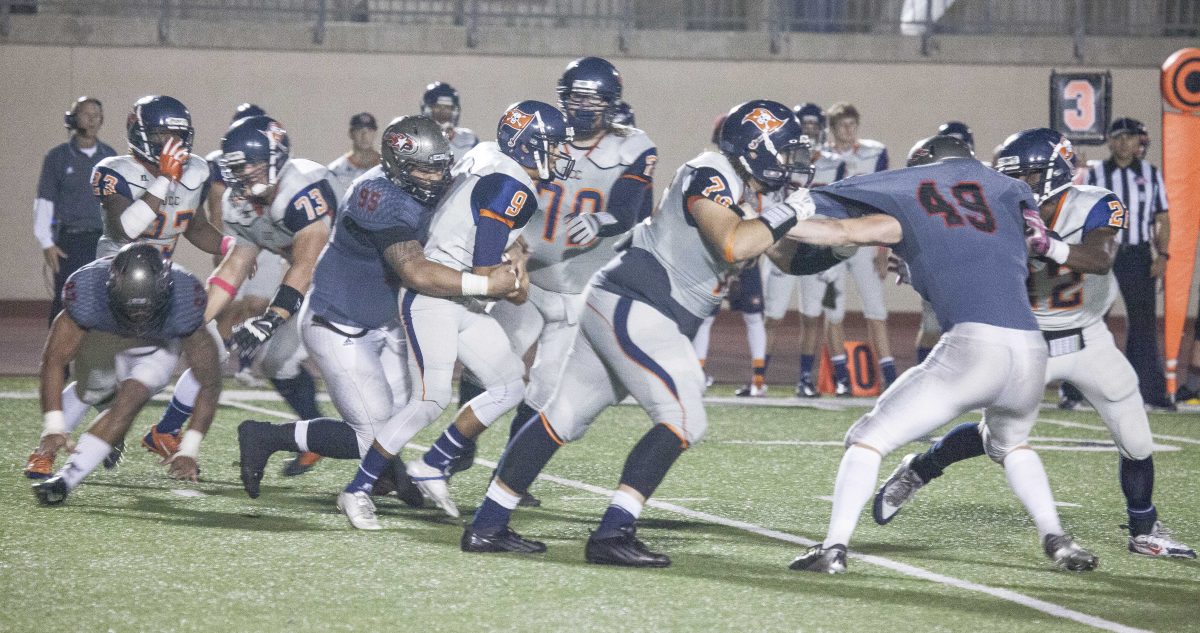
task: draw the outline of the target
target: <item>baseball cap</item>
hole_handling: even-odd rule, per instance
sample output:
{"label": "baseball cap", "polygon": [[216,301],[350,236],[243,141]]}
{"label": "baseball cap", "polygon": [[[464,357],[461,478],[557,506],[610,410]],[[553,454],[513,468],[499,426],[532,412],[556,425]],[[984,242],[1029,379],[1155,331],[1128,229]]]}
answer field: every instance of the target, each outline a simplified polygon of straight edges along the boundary
{"label": "baseball cap", "polygon": [[1122,134],[1146,135],[1147,131],[1145,125],[1138,120],[1127,117],[1123,117],[1115,120],[1111,123],[1108,133],[1110,137],[1116,136]]}
{"label": "baseball cap", "polygon": [[367,112],[362,112],[351,117],[350,124],[350,129],[366,128],[373,129],[377,129],[377,125],[375,117],[371,114]]}

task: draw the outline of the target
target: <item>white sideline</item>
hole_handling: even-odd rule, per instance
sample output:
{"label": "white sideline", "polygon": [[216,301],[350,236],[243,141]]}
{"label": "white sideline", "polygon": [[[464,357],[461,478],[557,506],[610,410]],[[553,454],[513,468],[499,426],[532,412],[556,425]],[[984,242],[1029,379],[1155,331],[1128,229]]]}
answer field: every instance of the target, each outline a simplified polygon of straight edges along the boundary
{"label": "white sideline", "polygon": [[[883,557],[852,552],[847,555],[851,558],[924,580],[970,591],[982,593],[1054,616],[1070,620],[1099,629],[1119,633],[1152,633],[1148,630],[1131,627],[1080,612],[1006,589],[996,588],[940,574]],[[660,500],[650,499],[647,505],[691,518],[738,529],[769,538],[808,547],[818,542],[806,538],[762,527],[754,524],[694,510]],[[583,482],[541,473],[539,479],[606,497],[611,495],[611,490]],[[275,416],[284,419],[291,419],[291,414],[224,399],[220,402],[228,406]],[[486,468],[497,468],[497,463],[477,457],[475,461]],[[428,450],[425,446],[411,444],[407,445],[417,450]]]}

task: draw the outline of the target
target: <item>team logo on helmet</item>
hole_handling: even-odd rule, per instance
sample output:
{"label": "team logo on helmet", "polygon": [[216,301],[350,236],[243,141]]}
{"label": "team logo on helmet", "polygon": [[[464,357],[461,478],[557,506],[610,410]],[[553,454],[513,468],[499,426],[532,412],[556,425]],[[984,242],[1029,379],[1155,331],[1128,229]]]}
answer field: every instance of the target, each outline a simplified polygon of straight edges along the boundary
{"label": "team logo on helmet", "polygon": [[266,130],[261,131],[267,138],[271,147],[287,148],[286,137],[286,131],[276,121],[271,121],[268,125]]}
{"label": "team logo on helmet", "polygon": [[769,135],[785,125],[785,121],[779,118],[766,108],[762,107],[757,107],[743,118],[742,123],[748,122],[752,124],[765,134]]}
{"label": "team logo on helmet", "polygon": [[523,112],[517,108],[512,108],[505,116],[504,121],[504,125],[510,127],[519,132],[524,130],[532,121],[534,116]]}
{"label": "team logo on helmet", "polygon": [[390,132],[385,135],[385,141],[393,150],[397,155],[408,155],[415,154],[417,150],[417,145],[414,139],[410,136],[402,132]]}
{"label": "team logo on helmet", "polygon": [[1074,154],[1072,142],[1064,136],[1055,148],[1055,150],[1063,159],[1069,163],[1073,163]]}

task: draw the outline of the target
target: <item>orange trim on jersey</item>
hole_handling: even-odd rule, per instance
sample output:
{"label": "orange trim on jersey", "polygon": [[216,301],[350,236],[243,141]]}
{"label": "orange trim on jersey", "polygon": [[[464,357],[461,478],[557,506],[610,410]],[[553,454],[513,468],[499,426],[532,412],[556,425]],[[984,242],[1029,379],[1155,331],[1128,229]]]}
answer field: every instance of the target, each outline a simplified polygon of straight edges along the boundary
{"label": "orange trim on jersey", "polygon": [[728,263],[735,263],[733,248],[734,249],[736,230],[732,230],[729,234],[726,240],[723,251],[723,256]]}
{"label": "orange trim on jersey", "polygon": [[514,226],[514,222],[510,219],[506,218],[487,209],[480,209],[479,213],[480,217],[486,217],[500,222],[506,225],[511,230]]}
{"label": "orange trim on jersey", "polygon": [[664,422],[657,423],[665,427],[680,439],[682,448],[686,450],[689,446],[689,443],[686,438],[681,432],[681,431],[671,424]]}
{"label": "orange trim on jersey", "polygon": [[625,178],[632,179],[639,182],[646,184],[650,184],[652,182],[648,179],[634,174],[625,174],[620,177]]}
{"label": "orange trim on jersey", "polygon": [[538,415],[548,436],[559,446],[563,446],[565,443],[553,430],[544,412],[539,412]]}
{"label": "orange trim on jersey", "polygon": [[1058,201],[1053,215],[1047,227],[1049,229],[1053,230],[1054,227],[1064,206],[1066,200],[1070,194],[1070,190],[1064,192]]}
{"label": "orange trim on jersey", "polygon": [[685,206],[688,212],[692,213],[691,207],[696,199],[703,199],[707,200],[710,198],[696,194],[691,195],[685,201]]}

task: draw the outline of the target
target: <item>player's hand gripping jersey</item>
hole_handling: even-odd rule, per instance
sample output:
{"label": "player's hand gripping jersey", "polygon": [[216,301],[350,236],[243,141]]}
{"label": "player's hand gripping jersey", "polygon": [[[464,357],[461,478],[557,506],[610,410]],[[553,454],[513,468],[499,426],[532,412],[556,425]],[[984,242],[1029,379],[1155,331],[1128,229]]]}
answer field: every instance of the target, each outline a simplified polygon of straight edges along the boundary
{"label": "player's hand gripping jersey", "polygon": [[[210,183],[209,163],[201,156],[190,154],[183,168],[182,178],[173,184],[153,221],[136,240],[152,244],[168,258],[172,256],[178,239],[188,228],[196,210],[202,208]],[[139,200],[156,178],[139,159],[130,154],[103,159],[92,171],[93,194],[102,200],[110,195],[118,195],[133,201]],[[105,228],[97,247],[97,257],[113,256],[122,246],[135,240],[117,240],[111,236],[124,234],[122,227],[108,227],[107,214],[104,214]]]}
{"label": "player's hand gripping jersey", "polygon": [[275,198],[269,206],[264,206],[236,194],[233,188],[227,189],[223,203],[223,217],[226,229],[240,240],[289,258],[294,234],[315,221],[329,222],[336,213],[338,202],[328,178],[328,171],[325,166],[310,160],[294,158],[287,161],[280,173]]}

